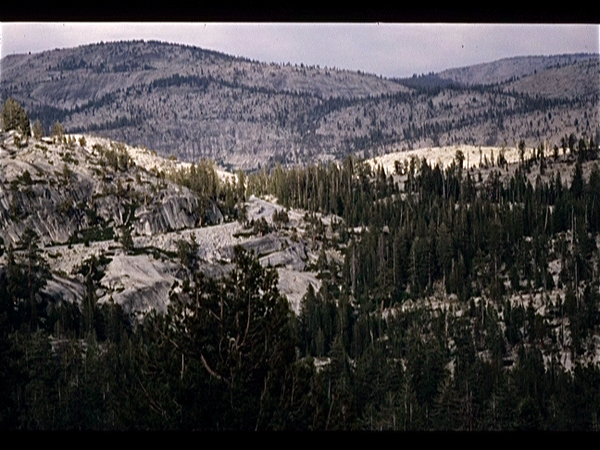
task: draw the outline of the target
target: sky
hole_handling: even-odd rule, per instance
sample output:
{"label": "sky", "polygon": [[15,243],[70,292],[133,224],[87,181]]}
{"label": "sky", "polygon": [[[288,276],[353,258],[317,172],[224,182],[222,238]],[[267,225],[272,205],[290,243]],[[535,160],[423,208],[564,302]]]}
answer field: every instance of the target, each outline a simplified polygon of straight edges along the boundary
{"label": "sky", "polygon": [[511,56],[545,55],[582,52],[599,53],[600,25],[593,23],[532,23],[457,23],[313,22],[63,22],[0,22],[0,57],[15,53],[34,53],[57,48],[65,48],[104,41],[143,39],[190,45],[265,62],[301,64],[342,69],[357,70],[387,77],[402,77],[492,61]]}

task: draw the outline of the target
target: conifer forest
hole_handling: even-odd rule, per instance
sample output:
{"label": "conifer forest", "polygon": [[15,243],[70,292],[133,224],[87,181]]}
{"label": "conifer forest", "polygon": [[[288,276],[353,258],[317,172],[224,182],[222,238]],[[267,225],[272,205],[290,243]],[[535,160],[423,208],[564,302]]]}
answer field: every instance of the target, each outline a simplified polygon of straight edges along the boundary
{"label": "conifer forest", "polygon": [[[169,52],[169,45],[143,43],[88,46],[59,59],[59,52],[8,57],[4,64],[13,71],[30,64],[30,78],[4,82],[0,147],[0,431],[600,431],[600,160],[597,93],[585,93],[586,102],[544,99],[494,87],[459,87],[432,74],[400,82],[327,69],[265,65],[181,47],[172,61],[193,52],[196,65],[169,77],[166,56],[141,58],[141,51]],[[105,121],[120,133],[132,126],[142,135],[157,126],[151,142],[169,141],[179,132],[220,154],[225,167],[190,146],[170,155],[118,142],[114,135],[98,137]],[[87,69],[89,77],[114,75],[115,91],[84,102],[55,88],[35,91],[37,74],[50,84]],[[386,129],[401,123],[414,140],[397,154],[447,140],[448,163],[412,155],[385,167],[373,159],[381,142],[403,143],[407,134]],[[460,147],[459,112],[484,106],[492,118],[479,113],[470,144],[481,145],[480,133],[494,149],[490,156]],[[189,98],[209,127],[178,126],[187,112],[180,99]],[[552,70],[598,74],[598,61],[554,64]],[[118,77],[147,73],[146,85],[119,86]],[[313,143],[335,147],[331,158],[309,158]],[[370,89],[358,101],[349,94],[359,79]],[[329,98],[302,92],[310,77]],[[58,109],[42,102],[43,93],[63,98]],[[236,166],[235,142],[244,143],[244,160]],[[527,116],[527,140],[519,138],[518,123]],[[514,157],[508,158],[510,143],[500,141],[514,132]],[[146,102],[161,114],[143,116]],[[525,77],[504,82],[527,87]],[[244,126],[234,123],[233,111],[244,118]],[[426,122],[441,110],[448,118]],[[492,114],[502,98],[504,113]],[[113,111],[130,111],[120,119]],[[110,55],[91,59],[100,50]],[[173,126],[169,114],[181,117]],[[261,145],[270,152],[259,158]]]}
{"label": "conifer forest", "polygon": [[[94,303],[94,291],[106,262],[92,257],[81,269],[87,288],[81,307],[68,301],[49,305],[37,296],[48,279],[47,263],[40,255],[35,235],[24,236],[19,256],[8,246],[7,265],[0,282],[2,429],[71,430],[598,430],[600,372],[596,360],[600,320],[599,278],[600,174],[597,144],[581,141],[572,154],[524,160],[509,172],[507,166],[492,166],[485,182],[463,167],[460,153],[446,170],[415,159],[406,168],[404,188],[383,172],[349,157],[341,166],[324,164],[252,174],[247,178],[248,193],[276,196],[285,207],[340,216],[336,238],[327,240],[317,219],[311,232],[321,243],[322,254],[315,266],[322,283],[318,292],[310,287],[302,299],[300,314],[294,314],[277,288],[275,271],[261,266],[251,254],[239,247],[234,255],[235,269],[223,278],[211,278],[196,270],[194,252],[186,252],[187,275],[180,289],[173,289],[167,313],[151,312],[138,323],[132,323],[117,303]],[[329,248],[339,249],[344,258],[337,264],[325,254]],[[555,261],[561,269],[554,275],[548,261]],[[569,168],[566,174],[552,171],[557,166]]]}

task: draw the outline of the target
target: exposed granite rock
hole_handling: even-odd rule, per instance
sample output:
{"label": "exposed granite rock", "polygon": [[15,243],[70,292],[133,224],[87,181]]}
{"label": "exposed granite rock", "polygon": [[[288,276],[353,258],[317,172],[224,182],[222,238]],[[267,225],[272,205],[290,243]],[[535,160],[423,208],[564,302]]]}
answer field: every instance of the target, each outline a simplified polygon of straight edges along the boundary
{"label": "exposed granite rock", "polygon": [[17,148],[13,143],[15,133],[2,133],[1,138],[3,151],[0,158],[0,236],[8,243],[17,243],[24,230],[29,227],[35,231],[44,245],[72,242],[83,239],[94,240],[102,230],[110,229],[114,231],[123,226],[130,226],[133,232],[141,236],[223,222],[223,217],[216,204],[212,203],[206,208],[202,207],[196,195],[188,189],[174,184],[134,164],[126,170],[120,170],[107,164],[101,152],[89,146],[59,144],[31,139],[23,148]]}
{"label": "exposed granite rock", "polygon": [[[173,161],[153,157],[151,152],[124,146],[132,159],[125,171],[106,162],[99,146],[110,149],[112,142],[86,136],[87,145],[54,143],[49,139],[40,140],[30,139],[27,144],[18,148],[11,133],[0,133],[0,235],[5,246],[18,244],[26,228],[31,227],[40,237],[40,250],[52,273],[41,294],[53,303],[63,301],[81,303],[86,294],[86,285],[80,269],[92,256],[104,261],[96,292],[98,304],[113,301],[135,317],[151,311],[167,311],[172,289],[177,289],[189,273],[176,255],[181,241],[195,240],[198,246],[197,269],[210,277],[226,277],[233,268],[234,247],[239,244],[254,254],[262,265],[277,270],[281,292],[288,297],[295,311],[309,283],[317,289],[320,283],[315,274],[306,271],[308,261],[317,258],[301,238],[303,213],[290,211],[290,226],[299,232],[276,228],[273,223],[273,212],[283,209],[276,202],[251,196],[246,203],[248,220],[266,220],[270,226],[262,235],[238,222],[226,222],[216,203],[204,204],[191,190],[171,182],[160,173],[173,168]],[[133,244],[128,249],[119,241],[124,226],[130,228]],[[6,269],[6,255],[0,257],[0,272]]]}
{"label": "exposed granite rock", "polygon": [[112,298],[114,302],[120,304],[125,311],[141,314],[154,310],[165,312],[169,302],[169,293],[181,268],[175,261],[157,259],[148,254],[134,255],[128,255],[124,253],[117,253],[108,265],[100,284],[106,288],[106,292],[99,300],[100,304]]}

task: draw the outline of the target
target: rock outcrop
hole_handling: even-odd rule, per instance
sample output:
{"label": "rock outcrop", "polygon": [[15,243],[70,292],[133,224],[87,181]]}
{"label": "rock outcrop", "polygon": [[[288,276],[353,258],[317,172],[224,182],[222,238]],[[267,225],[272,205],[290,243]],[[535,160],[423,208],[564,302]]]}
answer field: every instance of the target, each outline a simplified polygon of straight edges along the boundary
{"label": "rock outcrop", "polygon": [[[38,235],[40,251],[52,271],[42,293],[51,303],[65,301],[81,303],[88,293],[82,269],[92,258],[103,261],[95,292],[95,299],[100,304],[113,301],[135,317],[153,311],[167,311],[172,290],[178,288],[190,272],[179,256],[181,242],[196,242],[195,268],[210,277],[224,277],[233,269],[234,246],[240,245],[253,254],[263,266],[277,270],[281,292],[287,297],[293,309],[298,311],[301,299],[309,285],[319,289],[320,281],[309,268],[317,257],[314,250],[301,236],[305,226],[303,212],[289,211],[290,221],[283,227],[273,223],[274,213],[283,209],[276,202],[251,196],[246,203],[247,223],[226,222],[217,204],[201,198],[189,189],[169,180],[164,174],[178,165],[185,165],[153,156],[150,152],[90,136],[69,137],[66,143],[55,143],[49,139],[38,140],[31,138],[25,145],[15,145],[15,133],[0,133],[0,246],[12,246],[19,254],[22,236],[28,227]],[[116,163],[107,156],[109,150],[124,152]],[[6,256],[0,253],[0,275],[6,268]],[[256,222],[267,223],[266,227],[258,229],[247,225]],[[123,238],[127,229],[132,239],[127,246]]]}
{"label": "rock outcrop", "polygon": [[125,226],[131,227],[134,234],[149,235],[222,222],[223,217],[216,204],[210,203],[207,207],[203,207],[197,196],[187,188],[179,186],[133,163],[125,170],[112,166],[107,162],[101,146],[81,145],[77,143],[65,144],[56,144],[48,140],[38,141],[32,139],[22,147],[14,145],[14,132],[2,134],[2,152],[0,159],[0,235],[6,243],[17,243],[26,227],[32,228],[38,235],[42,243],[46,245],[95,240],[118,234],[117,230]]}

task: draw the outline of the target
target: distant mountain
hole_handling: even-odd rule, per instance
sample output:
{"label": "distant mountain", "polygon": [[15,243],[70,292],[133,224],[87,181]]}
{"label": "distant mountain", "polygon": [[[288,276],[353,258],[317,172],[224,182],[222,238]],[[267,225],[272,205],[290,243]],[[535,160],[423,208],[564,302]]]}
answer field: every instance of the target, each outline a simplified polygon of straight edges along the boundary
{"label": "distant mountain", "polygon": [[[488,85],[508,82],[531,76],[549,69],[556,69],[573,66],[579,63],[598,63],[598,54],[580,53],[578,54],[567,54],[547,56],[527,56],[507,58],[488,63],[483,63],[465,67],[444,70],[437,75],[443,80],[450,80],[461,85]],[[598,86],[598,80],[596,80],[596,89]]]}
{"label": "distant mountain", "polygon": [[543,70],[537,71],[532,74],[510,81],[506,83],[505,90],[527,94],[531,93],[535,95],[550,98],[581,98],[597,96],[600,89],[599,63],[598,54],[597,56],[588,59],[582,58],[569,64],[550,66]]}
{"label": "distant mountain", "polygon": [[520,139],[535,147],[542,141],[556,143],[566,135],[594,137],[598,134],[598,76],[600,72],[597,55],[573,55],[515,58],[403,80],[394,80],[364,73],[315,66],[268,64],[189,46],[154,42],[134,41],[96,44],[29,55],[11,55],[2,59],[0,98],[13,97],[23,104],[32,120],[39,119],[48,132],[54,122],[59,121],[67,131],[91,133],[153,149],[163,156],[173,155],[183,160],[197,160],[205,156],[230,169],[253,170],[278,164],[304,164],[318,160],[339,159],[349,154],[369,156],[418,147],[461,144],[482,145],[512,145]]}

